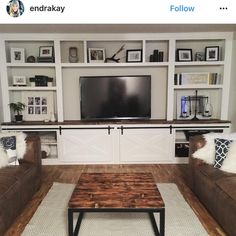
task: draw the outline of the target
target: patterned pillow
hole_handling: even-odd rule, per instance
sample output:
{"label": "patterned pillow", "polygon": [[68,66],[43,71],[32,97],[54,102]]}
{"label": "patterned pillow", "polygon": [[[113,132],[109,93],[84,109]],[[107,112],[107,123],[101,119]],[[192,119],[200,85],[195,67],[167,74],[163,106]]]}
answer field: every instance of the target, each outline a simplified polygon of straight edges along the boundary
{"label": "patterned pillow", "polygon": [[215,140],[215,160],[214,167],[216,168],[220,168],[223,164],[224,161],[226,157],[231,144],[232,140],[217,138]]}
{"label": "patterned pillow", "polygon": [[9,136],[7,137],[1,137],[0,140],[0,145],[3,150],[7,153],[8,159],[8,163],[11,163],[16,161],[17,160],[16,149],[16,136]]}

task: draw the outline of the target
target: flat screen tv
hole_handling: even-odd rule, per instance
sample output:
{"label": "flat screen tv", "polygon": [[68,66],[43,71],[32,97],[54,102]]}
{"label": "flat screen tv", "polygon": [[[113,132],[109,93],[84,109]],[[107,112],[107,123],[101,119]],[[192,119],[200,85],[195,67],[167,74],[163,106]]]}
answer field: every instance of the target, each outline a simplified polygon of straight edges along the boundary
{"label": "flat screen tv", "polygon": [[85,120],[102,119],[147,119],[151,117],[151,75],[138,75],[136,76],[84,76],[80,77],[81,113],[81,119]]}

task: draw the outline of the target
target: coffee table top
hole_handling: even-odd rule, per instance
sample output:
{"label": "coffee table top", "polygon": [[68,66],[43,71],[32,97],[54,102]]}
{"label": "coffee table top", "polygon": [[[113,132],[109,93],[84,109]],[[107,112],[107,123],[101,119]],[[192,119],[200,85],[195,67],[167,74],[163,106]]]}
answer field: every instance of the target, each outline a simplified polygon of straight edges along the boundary
{"label": "coffee table top", "polygon": [[94,208],[102,209],[106,208],[119,209],[151,209],[149,208],[156,209],[164,208],[164,203],[160,193],[154,181],[153,177],[151,173],[82,173],[80,178],[73,192],[70,200],[68,206],[69,208],[84,209],[96,209]]}

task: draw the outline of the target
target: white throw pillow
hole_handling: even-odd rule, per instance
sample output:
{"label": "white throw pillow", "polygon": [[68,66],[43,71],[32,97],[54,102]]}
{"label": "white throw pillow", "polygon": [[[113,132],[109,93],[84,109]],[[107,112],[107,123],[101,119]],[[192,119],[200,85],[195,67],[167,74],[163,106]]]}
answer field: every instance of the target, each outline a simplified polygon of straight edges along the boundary
{"label": "white throw pillow", "polygon": [[231,143],[230,147],[225,160],[224,160],[223,164],[220,169],[224,171],[232,173],[236,173],[236,141],[235,141]]}
{"label": "white throw pillow", "polygon": [[205,138],[206,142],[205,146],[199,149],[195,152],[193,153],[193,157],[196,158],[200,159],[209,164],[213,165],[215,161],[215,144],[214,142],[215,138],[228,139],[232,140],[236,140],[236,133],[225,134],[223,133],[207,133],[209,134],[204,134],[203,137]]}

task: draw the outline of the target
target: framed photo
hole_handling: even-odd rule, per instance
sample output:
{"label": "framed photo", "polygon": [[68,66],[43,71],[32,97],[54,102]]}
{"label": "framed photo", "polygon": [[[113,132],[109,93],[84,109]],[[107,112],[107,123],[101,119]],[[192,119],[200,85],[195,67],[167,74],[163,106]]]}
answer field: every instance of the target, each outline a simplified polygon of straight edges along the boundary
{"label": "framed photo", "polygon": [[39,51],[39,57],[53,57],[53,46],[40,46]]}
{"label": "framed photo", "polygon": [[25,49],[23,48],[11,48],[11,62],[14,63],[24,63],[25,61]]}
{"label": "framed photo", "polygon": [[177,49],[177,61],[183,62],[192,61],[192,49]]}
{"label": "framed photo", "polygon": [[105,49],[103,48],[89,48],[88,50],[89,56],[88,54],[89,62],[92,63],[103,63],[105,60]]}
{"label": "framed photo", "polygon": [[126,53],[126,62],[142,62],[142,50],[140,49],[134,49],[132,50],[127,50]]}
{"label": "framed photo", "polygon": [[26,86],[26,76],[13,76],[13,86]]}
{"label": "framed photo", "polygon": [[182,75],[182,85],[198,84],[198,85],[202,84],[200,85],[209,85],[210,73],[206,72],[201,72],[197,73],[184,73],[180,74]]}
{"label": "framed photo", "polygon": [[206,47],[205,50],[205,60],[208,61],[218,61],[219,59],[219,46],[209,46],[211,47]]}
{"label": "framed photo", "polygon": [[24,119],[27,121],[39,121],[50,120],[51,116],[51,114],[54,114],[53,101],[53,93],[51,92],[46,91],[38,92],[29,92],[27,91],[22,94],[22,102],[27,106],[24,113]]}

